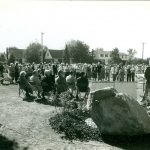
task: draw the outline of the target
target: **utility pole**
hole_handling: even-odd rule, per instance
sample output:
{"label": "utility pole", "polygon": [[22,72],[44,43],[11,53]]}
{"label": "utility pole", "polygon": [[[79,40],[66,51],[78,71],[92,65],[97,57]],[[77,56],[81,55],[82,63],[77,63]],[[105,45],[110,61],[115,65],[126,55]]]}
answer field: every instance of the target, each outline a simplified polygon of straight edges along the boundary
{"label": "utility pole", "polygon": [[44,56],[43,43],[43,37],[44,33],[42,31],[41,34],[41,43],[42,47],[41,54],[41,62],[44,63]]}
{"label": "utility pole", "polygon": [[145,43],[143,41],[142,46],[142,62],[144,58],[144,45]]}
{"label": "utility pole", "polygon": [[92,64],[94,61],[94,50],[92,48]]}

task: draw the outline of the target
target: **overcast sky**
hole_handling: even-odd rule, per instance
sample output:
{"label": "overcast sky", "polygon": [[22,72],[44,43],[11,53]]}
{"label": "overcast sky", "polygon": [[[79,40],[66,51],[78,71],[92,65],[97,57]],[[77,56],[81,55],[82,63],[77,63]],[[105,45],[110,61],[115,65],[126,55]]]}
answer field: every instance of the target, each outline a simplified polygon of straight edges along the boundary
{"label": "overcast sky", "polygon": [[47,46],[50,49],[62,49],[65,47],[65,43],[73,39],[83,41],[90,46],[90,50],[97,48],[104,48],[104,50],[111,50],[117,46],[121,52],[126,52],[130,48],[137,49],[137,57],[142,57],[142,42],[145,42],[144,53],[144,57],[150,57],[150,2],[148,1],[91,1],[42,1],[38,0],[30,1],[0,0],[0,52],[4,52],[7,47],[15,46],[15,47],[24,49],[32,42],[41,42],[41,32],[44,32],[43,39],[43,44]]}

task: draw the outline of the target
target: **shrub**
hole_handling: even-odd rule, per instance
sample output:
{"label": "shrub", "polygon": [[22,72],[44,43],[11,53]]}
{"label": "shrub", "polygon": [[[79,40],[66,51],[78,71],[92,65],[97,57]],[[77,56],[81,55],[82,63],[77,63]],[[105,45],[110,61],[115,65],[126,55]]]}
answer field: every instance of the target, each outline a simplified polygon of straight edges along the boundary
{"label": "shrub", "polygon": [[100,133],[98,129],[97,128],[93,128],[89,126],[85,123],[85,119],[89,118],[89,116],[90,116],[88,112],[84,112],[81,110],[76,109],[76,110],[69,111],[65,111],[61,114],[57,114],[57,115],[49,119],[50,123],[50,124],[54,130],[55,130],[59,133],[64,133],[63,139],[64,138],[71,140],[78,140],[85,141],[92,140],[101,141]]}

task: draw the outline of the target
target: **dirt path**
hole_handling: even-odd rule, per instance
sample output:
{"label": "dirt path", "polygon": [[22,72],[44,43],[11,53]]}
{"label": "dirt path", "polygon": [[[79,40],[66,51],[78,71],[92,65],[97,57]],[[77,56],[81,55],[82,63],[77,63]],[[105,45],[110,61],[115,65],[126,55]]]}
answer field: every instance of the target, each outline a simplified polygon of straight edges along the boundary
{"label": "dirt path", "polygon": [[108,145],[104,143],[96,142],[85,142],[73,141],[73,143],[69,143],[71,142],[61,139],[60,134],[55,133],[54,131],[49,124],[49,118],[54,115],[56,111],[55,107],[47,105],[40,104],[35,102],[28,102],[24,101],[19,97],[18,96],[18,86],[16,85],[12,85],[10,86],[0,86],[0,122],[2,125],[0,128],[0,134],[4,135],[8,138],[11,139],[15,139],[17,143],[18,142],[21,147],[20,149],[23,147],[28,147],[29,150],[92,150],[119,150],[119,148]]}

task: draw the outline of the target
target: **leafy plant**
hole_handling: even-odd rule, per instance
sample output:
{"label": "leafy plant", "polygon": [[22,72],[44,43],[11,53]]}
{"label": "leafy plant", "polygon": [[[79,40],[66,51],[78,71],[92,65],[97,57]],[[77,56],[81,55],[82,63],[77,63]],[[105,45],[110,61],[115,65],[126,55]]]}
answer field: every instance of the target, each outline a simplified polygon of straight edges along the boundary
{"label": "leafy plant", "polygon": [[49,119],[50,124],[54,130],[58,132],[59,133],[64,133],[63,139],[64,138],[70,140],[75,140],[86,141],[93,140],[97,141],[101,141],[101,138],[99,130],[97,128],[93,128],[89,126],[85,123],[85,119],[89,118],[90,116],[88,112],[83,112],[82,110],[76,109],[75,110],[69,111],[65,111],[61,114],[57,114],[57,115]]}

